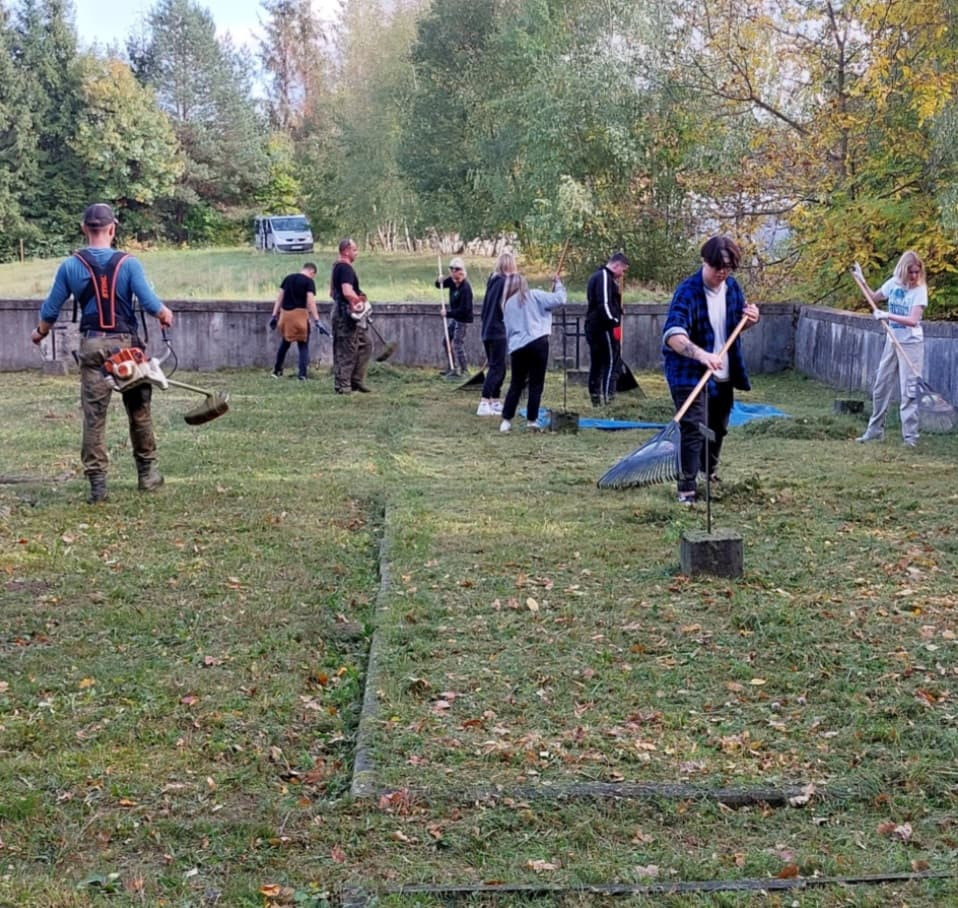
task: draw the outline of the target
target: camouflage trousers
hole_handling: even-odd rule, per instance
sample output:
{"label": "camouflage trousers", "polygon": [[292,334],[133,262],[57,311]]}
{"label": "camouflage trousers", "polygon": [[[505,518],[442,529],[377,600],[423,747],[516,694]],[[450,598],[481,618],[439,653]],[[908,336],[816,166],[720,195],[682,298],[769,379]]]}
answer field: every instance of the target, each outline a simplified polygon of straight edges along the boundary
{"label": "camouflage trousers", "polygon": [[372,348],[367,329],[348,316],[344,317],[335,314],[332,319],[334,387],[339,393],[347,393],[364,383]]}
{"label": "camouflage trousers", "polygon": [[[129,334],[116,334],[107,336],[81,339],[79,354],[81,388],[80,392],[83,421],[81,459],[85,475],[106,473],[109,461],[106,440],[106,420],[113,389],[101,370],[104,360],[118,349],[131,346],[135,339]],[[151,413],[152,386],[146,382],[121,393],[127,414],[132,451],[138,465],[148,465],[156,460],[156,445]]]}

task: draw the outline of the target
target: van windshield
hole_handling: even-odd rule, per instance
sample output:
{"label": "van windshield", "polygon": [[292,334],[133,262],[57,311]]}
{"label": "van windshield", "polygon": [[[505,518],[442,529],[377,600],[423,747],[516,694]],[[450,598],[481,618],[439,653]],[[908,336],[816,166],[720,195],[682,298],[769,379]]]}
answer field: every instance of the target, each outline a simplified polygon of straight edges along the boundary
{"label": "van windshield", "polygon": [[280,217],[271,219],[272,226],[274,231],[299,232],[309,230],[309,222],[304,216],[296,216],[294,217]]}

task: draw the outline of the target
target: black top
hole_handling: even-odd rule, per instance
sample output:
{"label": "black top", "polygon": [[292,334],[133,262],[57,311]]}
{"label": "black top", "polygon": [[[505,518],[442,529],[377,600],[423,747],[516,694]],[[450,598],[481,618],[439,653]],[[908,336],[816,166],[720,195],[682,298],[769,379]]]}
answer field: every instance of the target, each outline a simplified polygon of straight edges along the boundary
{"label": "black top", "polygon": [[622,307],[621,296],[616,276],[605,265],[591,276],[587,285],[587,299],[588,305],[585,323],[587,328],[609,329],[621,323]]}
{"label": "black top", "polygon": [[447,316],[459,322],[468,323],[473,322],[473,291],[467,279],[456,285],[450,277],[446,277],[440,285],[438,278],[434,284],[449,289],[449,305],[447,309]]}
{"label": "black top", "polygon": [[285,310],[301,309],[307,307],[307,293],[317,294],[314,279],[302,273],[298,272],[286,276],[280,286],[283,293],[281,308]]}
{"label": "black top", "polygon": [[342,284],[350,284],[357,295],[361,293],[357,275],[350,263],[339,261],[333,265],[330,287],[330,295],[336,306],[337,315],[344,318],[348,315],[348,302],[342,294]]}
{"label": "black top", "polygon": [[487,282],[481,313],[481,341],[506,340],[507,335],[504,323],[502,304],[504,300],[502,299],[504,279],[504,275],[493,273]]}

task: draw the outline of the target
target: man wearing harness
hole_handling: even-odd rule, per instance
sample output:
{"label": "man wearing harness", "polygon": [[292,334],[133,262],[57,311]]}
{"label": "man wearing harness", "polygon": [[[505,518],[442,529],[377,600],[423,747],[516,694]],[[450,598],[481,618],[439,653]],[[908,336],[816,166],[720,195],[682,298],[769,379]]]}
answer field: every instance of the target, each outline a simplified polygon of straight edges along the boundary
{"label": "man wearing harness", "polygon": [[349,395],[352,391],[367,393],[371,390],[364,383],[371,350],[367,329],[370,306],[366,297],[360,289],[357,275],[353,267],[359,249],[351,238],[344,238],[339,244],[339,257],[332,270],[330,286],[330,295],[333,302],[332,312],[334,389],[337,394]]}
{"label": "man wearing harness", "polygon": [[[173,313],[158,298],[147,281],[141,264],[135,258],[112,250],[117,221],[109,204],[95,203],[85,209],[81,227],[89,245],[60,264],[51,290],[41,307],[39,324],[30,337],[34,344],[40,344],[56,321],[63,305],[72,294],[81,308],[79,356],[83,421],[81,460],[90,484],[89,503],[97,503],[107,499],[106,476],[108,461],[105,437],[106,417],[113,389],[102,367],[106,359],[119,349],[144,346],[138,336],[134,308],[134,299],[165,328],[173,324]],[[156,446],[150,408],[152,387],[147,381],[122,392],[140,491],[154,491],[165,481],[156,466]]]}

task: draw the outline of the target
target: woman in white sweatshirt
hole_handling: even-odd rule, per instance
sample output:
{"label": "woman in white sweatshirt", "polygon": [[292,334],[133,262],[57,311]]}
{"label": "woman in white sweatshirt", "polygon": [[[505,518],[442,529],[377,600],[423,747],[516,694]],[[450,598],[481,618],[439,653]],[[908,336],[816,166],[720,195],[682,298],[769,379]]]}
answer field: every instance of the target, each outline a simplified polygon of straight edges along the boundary
{"label": "woman in white sweatshirt", "polygon": [[553,293],[529,288],[525,278],[519,274],[505,275],[503,314],[511,363],[511,379],[503,406],[500,432],[510,431],[522,391],[528,383],[527,427],[538,431],[538,414],[548,363],[550,338],[552,330],[552,310],[566,303],[566,291],[557,274],[553,280]]}

